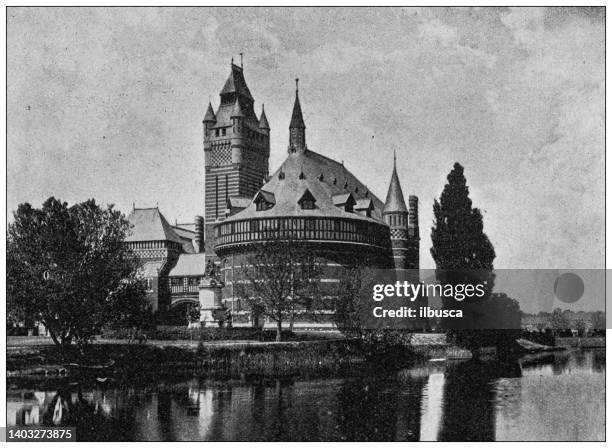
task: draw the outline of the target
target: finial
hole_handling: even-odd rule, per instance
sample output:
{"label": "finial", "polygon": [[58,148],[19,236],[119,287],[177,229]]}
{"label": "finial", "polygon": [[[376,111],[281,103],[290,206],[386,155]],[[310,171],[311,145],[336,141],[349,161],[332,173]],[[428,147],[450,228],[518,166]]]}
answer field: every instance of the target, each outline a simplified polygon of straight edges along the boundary
{"label": "finial", "polygon": [[244,53],[240,52],[240,60],[241,68],[243,68],[243,54]]}
{"label": "finial", "polygon": [[135,202],[132,203],[133,211],[135,211]]}
{"label": "finial", "polygon": [[393,160],[394,164],[394,169],[396,165],[396,151],[394,148]]}
{"label": "finial", "polygon": [[298,93],[299,89],[298,82],[299,84],[299,78],[297,78],[295,79],[296,85],[296,93]]}
{"label": "finial", "polygon": [[232,55],[231,61],[231,65],[235,64],[234,63],[234,59]]}

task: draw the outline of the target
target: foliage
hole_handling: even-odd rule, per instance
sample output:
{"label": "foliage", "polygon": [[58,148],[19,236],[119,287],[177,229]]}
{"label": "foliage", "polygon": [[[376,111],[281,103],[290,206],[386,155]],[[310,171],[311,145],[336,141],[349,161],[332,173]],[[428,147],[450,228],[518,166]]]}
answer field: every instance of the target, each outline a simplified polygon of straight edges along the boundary
{"label": "foliage", "polygon": [[26,319],[43,322],[56,345],[64,347],[74,342],[80,345],[86,344],[101,329],[102,325],[114,320],[127,321],[137,324],[143,316],[138,313],[144,310],[144,289],[136,277],[138,262],[123,242],[129,229],[129,223],[122,214],[111,206],[103,209],[92,200],[70,206],[51,196],[39,210],[27,203],[20,204],[8,229],[7,242],[7,307],[13,319]]}
{"label": "foliage", "polygon": [[371,301],[372,286],[377,278],[371,269],[357,266],[350,266],[345,268],[343,276],[341,277],[334,306],[334,322],[340,331],[349,338],[358,340],[357,347],[362,355],[370,360],[388,364],[402,359],[402,355],[409,351],[412,332],[406,329],[380,328],[374,328],[374,321],[367,322],[367,315],[372,311],[365,305]]}
{"label": "foliage", "polygon": [[605,312],[601,311],[597,311],[592,314],[591,320],[593,327],[594,330],[605,330],[606,326]]}
{"label": "foliage", "polygon": [[276,322],[277,328],[277,342],[282,339],[282,324],[285,319],[293,319],[297,310],[311,310],[315,308],[320,298],[319,280],[321,276],[321,266],[315,255],[305,246],[290,238],[284,239],[280,238],[254,246],[252,255],[248,257],[247,263],[238,270],[235,290],[238,295],[246,301],[251,310]]}
{"label": "foliage", "polygon": [[492,271],[495,254],[494,248],[483,230],[483,219],[480,210],[472,207],[472,202],[469,196],[469,192],[463,172],[463,168],[459,163],[455,163],[454,167],[447,177],[448,182],[444,188],[439,201],[435,199],[433,208],[435,223],[431,233],[432,243],[431,254],[436,264],[437,270],[444,271],[466,270],[475,271]]}
{"label": "foliage", "polygon": [[566,314],[559,308],[555,308],[552,313],[551,320],[551,325],[553,329],[557,332],[560,330],[565,330],[570,328],[570,322]]}
{"label": "foliage", "polygon": [[200,308],[199,304],[191,303],[187,306],[186,313],[186,319],[187,323],[189,323],[198,322],[200,318]]}
{"label": "foliage", "polygon": [[431,253],[436,265],[436,277],[443,284],[485,285],[485,294],[479,298],[469,298],[460,303],[452,297],[443,301],[444,308],[462,308],[464,316],[462,322],[453,322],[451,318],[444,322],[448,336],[458,344],[472,350],[488,345],[494,345],[505,349],[511,345],[516,334],[516,329],[520,328],[520,310],[516,301],[505,296],[491,296],[494,282],[493,263],[495,256],[494,248],[484,231],[483,218],[479,209],[472,207],[463,167],[457,162],[447,177],[448,182],[444,187],[439,201],[435,199],[433,208],[435,221],[431,231],[432,244]]}

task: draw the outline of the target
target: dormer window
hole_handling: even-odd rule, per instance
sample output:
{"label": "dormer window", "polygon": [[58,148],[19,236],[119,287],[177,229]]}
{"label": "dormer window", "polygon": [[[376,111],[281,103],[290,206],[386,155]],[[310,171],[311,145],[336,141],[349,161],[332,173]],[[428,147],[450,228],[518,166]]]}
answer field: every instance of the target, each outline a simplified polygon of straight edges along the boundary
{"label": "dormer window", "polygon": [[298,203],[303,210],[310,210],[315,209],[315,204],[316,200],[307,188],[302,196],[298,201]]}
{"label": "dormer window", "polygon": [[278,176],[279,181],[280,180],[284,180],[285,178],[285,173],[282,171],[281,171]]}
{"label": "dormer window", "polygon": [[256,211],[263,211],[267,210],[271,208],[275,205],[275,198],[274,194],[263,190],[260,190],[254,199],[254,202],[256,207]]}
{"label": "dormer window", "polygon": [[356,202],[352,194],[350,193],[346,193],[333,196],[332,199],[335,206],[342,209],[347,212],[353,212],[353,208]]}
{"label": "dormer window", "polygon": [[354,208],[355,211],[360,214],[369,217],[371,217],[374,208],[372,200],[368,198],[363,198],[365,199],[360,199],[356,201]]}

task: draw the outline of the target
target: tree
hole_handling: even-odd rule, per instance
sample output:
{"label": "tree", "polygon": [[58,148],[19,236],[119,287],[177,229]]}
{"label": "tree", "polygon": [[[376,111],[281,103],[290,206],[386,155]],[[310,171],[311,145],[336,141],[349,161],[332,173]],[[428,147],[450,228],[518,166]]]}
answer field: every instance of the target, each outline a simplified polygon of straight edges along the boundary
{"label": "tree", "polygon": [[123,215],[112,207],[102,208],[92,200],[70,206],[51,196],[39,210],[26,203],[20,204],[14,215],[14,222],[9,225],[7,239],[7,306],[12,316],[43,323],[57,346],[64,348],[75,342],[79,345],[87,344],[94,335],[99,333],[102,326],[114,320],[132,319],[136,310],[144,312],[144,288],[137,276],[138,261],[124,243],[130,225]]}
{"label": "tree", "polygon": [[553,330],[557,333],[561,331],[570,329],[570,323],[568,318],[566,314],[559,308],[555,308],[552,313],[551,320],[551,325]]}
{"label": "tree", "polygon": [[[391,365],[399,363],[408,358],[404,356],[410,352],[410,344],[414,331],[401,323],[398,329],[387,321],[379,320],[371,317],[372,290],[375,283],[392,283],[391,279],[386,279],[382,271],[361,266],[349,266],[345,268],[338,287],[334,305],[334,322],[339,330],[350,339],[357,340],[360,352],[368,359],[379,364]],[[402,298],[399,302],[405,305]],[[391,276],[395,279],[395,272]],[[387,302],[393,302],[392,298]],[[386,275],[391,275],[388,271]]]}
{"label": "tree", "polygon": [[[471,349],[475,349],[484,336],[477,333],[484,330],[478,328],[480,315],[478,308],[488,300],[493,287],[493,262],[495,258],[494,248],[484,231],[482,214],[478,208],[473,208],[463,168],[459,163],[455,163],[453,169],[447,177],[448,183],[445,185],[439,200],[434,200],[434,225],[431,232],[432,243],[431,254],[436,264],[436,277],[442,284],[461,285],[485,284],[485,293],[482,297],[468,299],[460,303],[452,298],[446,300],[442,303],[448,308],[464,307],[464,321],[460,323],[449,321],[443,322],[448,329],[447,334],[458,343]],[[456,328],[457,323],[463,328]]]}
{"label": "tree", "polygon": [[479,208],[473,208],[465,178],[463,173],[464,169],[459,163],[455,163],[454,167],[447,177],[448,182],[444,188],[439,201],[435,199],[433,207],[435,222],[431,235],[432,243],[431,254],[435,262],[438,271],[492,271],[495,254],[494,248],[483,230],[483,219]]}
{"label": "tree", "polygon": [[251,310],[255,310],[276,323],[276,341],[280,341],[282,337],[282,323],[287,319],[293,321],[296,312],[300,310],[313,310],[320,298],[319,281],[321,274],[321,267],[316,257],[308,247],[290,238],[283,239],[278,238],[254,246],[252,254],[247,257],[247,263],[238,270],[237,276],[240,280],[237,284],[235,289],[238,295],[245,299]]}
{"label": "tree", "polygon": [[605,330],[606,326],[605,313],[601,311],[597,311],[593,313],[592,314],[591,318],[592,326],[593,330]]}

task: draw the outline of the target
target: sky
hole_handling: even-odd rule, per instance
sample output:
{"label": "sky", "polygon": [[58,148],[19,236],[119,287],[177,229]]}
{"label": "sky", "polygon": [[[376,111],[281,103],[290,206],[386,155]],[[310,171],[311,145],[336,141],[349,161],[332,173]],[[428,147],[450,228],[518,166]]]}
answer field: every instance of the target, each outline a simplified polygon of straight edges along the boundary
{"label": "sky", "polygon": [[404,194],[419,196],[422,268],[434,267],[430,253],[433,198],[439,197],[454,162],[463,164],[473,204],[483,211],[485,230],[496,250],[495,268],[595,269],[604,267],[604,21],[603,9],[571,8],[286,8],[10,8],[8,12],[7,209],[10,215],[22,201],[38,206],[51,195],[71,203],[91,198],[129,212],[134,202],[137,207],[157,206],[170,221],[188,222],[203,212],[203,176],[202,121],[209,99],[218,107],[220,91],[229,73],[231,58],[244,52],[244,73],[259,113],[263,102],[271,127],[271,173],[285,159],[296,76],[300,78],[300,94],[309,148],[341,162],[383,200],[391,177],[394,150]]}

